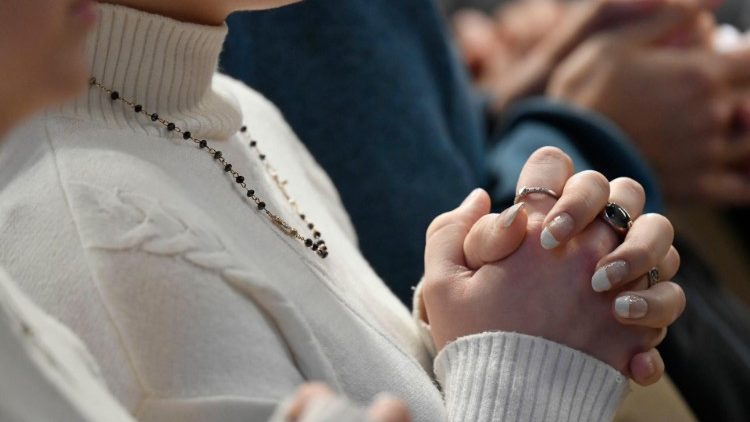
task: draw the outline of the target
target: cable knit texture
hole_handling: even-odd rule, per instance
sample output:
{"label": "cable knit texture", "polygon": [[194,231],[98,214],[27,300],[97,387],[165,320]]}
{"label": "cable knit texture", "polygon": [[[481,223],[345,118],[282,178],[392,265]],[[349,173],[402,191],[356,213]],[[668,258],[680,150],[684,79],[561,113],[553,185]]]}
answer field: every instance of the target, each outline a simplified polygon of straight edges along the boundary
{"label": "cable knit texture", "polygon": [[[87,344],[115,396],[141,421],[266,421],[278,404],[306,380],[323,381],[361,406],[385,390],[405,400],[416,422],[445,421],[447,409],[481,405],[448,389],[444,400],[429,369],[433,358],[425,332],[361,257],[351,223],[331,182],[270,102],[241,83],[214,73],[225,28],[196,26],[117,6],[101,4],[99,26],[88,45],[93,76],[125,97],[205,140],[221,152],[274,213],[303,230],[301,222],[238,130],[245,123],[272,164],[289,183],[287,189],[326,238],[331,255],[324,261],[281,232],[260,213],[217,162],[195,146],[92,88],[79,98],[28,123],[0,147],[0,262],[36,302],[75,331]],[[476,379],[484,377],[483,356],[468,355],[450,361],[458,365],[448,372]],[[583,377],[574,366],[549,378],[563,385]],[[615,401],[605,401],[608,390],[587,397],[611,411]],[[553,394],[534,398],[535,407],[559,399]],[[506,407],[499,395],[480,406]],[[562,352],[562,346],[545,342],[552,356]]]}

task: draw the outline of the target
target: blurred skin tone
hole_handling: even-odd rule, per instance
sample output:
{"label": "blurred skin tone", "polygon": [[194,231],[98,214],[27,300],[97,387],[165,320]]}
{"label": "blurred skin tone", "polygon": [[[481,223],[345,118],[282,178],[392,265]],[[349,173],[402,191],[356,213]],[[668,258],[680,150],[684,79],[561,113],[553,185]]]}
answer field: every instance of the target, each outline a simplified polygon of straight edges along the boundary
{"label": "blurred skin tone", "polygon": [[101,2],[121,5],[145,11],[151,13],[167,16],[177,20],[207,25],[221,25],[231,13],[239,11],[259,10],[270,9],[298,2],[299,0],[107,0]]}
{"label": "blurred skin tone", "polygon": [[[709,9],[720,5],[721,1],[677,0],[591,0],[562,4],[554,0],[520,0],[509,7],[500,9],[495,19],[470,11],[458,14],[454,21],[457,39],[477,85],[491,96],[494,111],[499,114],[511,103],[528,96],[544,94],[603,114],[619,125],[631,138],[656,170],[668,199],[675,201],[705,201],[720,205],[741,205],[750,203],[750,101],[746,100],[750,75],[750,50],[719,54],[712,49],[715,25]],[[650,31],[647,37],[639,36],[642,31]]]}
{"label": "blurred skin tone", "polygon": [[[287,418],[288,422],[305,422],[306,410],[314,401],[331,399],[335,397],[335,393],[324,384],[316,383],[308,383],[299,388],[293,397]],[[367,409],[368,422],[410,422],[411,420],[408,409],[402,401],[387,395],[377,397]],[[350,403],[351,407],[355,405]]]}
{"label": "blurred skin tone", "polygon": [[92,28],[96,18],[94,2],[85,0],[5,0],[0,3],[0,72],[3,76],[0,85],[1,110],[0,115],[0,137],[4,136],[11,127],[34,112],[50,104],[68,99],[84,88],[88,77],[88,64],[83,52],[88,31]]}
{"label": "blurred skin tone", "polygon": [[[750,87],[750,50],[746,48],[728,53],[721,53],[708,46],[713,27],[707,34],[701,23],[703,14],[687,9],[674,8],[626,28],[593,37],[585,42],[559,66],[552,77],[547,91],[550,96],[602,113],[619,125],[632,139],[657,172],[667,195],[673,201],[708,201],[715,204],[741,205],[750,203],[750,135],[747,123],[747,94]],[[694,36],[684,36],[670,46],[660,46],[660,41],[685,27],[694,27]]]}

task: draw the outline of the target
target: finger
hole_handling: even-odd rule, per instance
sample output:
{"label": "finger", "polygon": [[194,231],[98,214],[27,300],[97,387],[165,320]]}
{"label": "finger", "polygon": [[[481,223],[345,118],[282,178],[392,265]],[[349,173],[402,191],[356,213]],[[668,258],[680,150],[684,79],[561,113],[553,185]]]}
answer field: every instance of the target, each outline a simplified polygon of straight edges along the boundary
{"label": "finger", "polygon": [[299,387],[293,398],[293,400],[287,415],[287,420],[290,422],[295,422],[299,419],[310,402],[315,399],[319,399],[333,397],[334,395],[333,391],[323,383],[308,383]]}
{"label": "finger", "polygon": [[606,0],[608,1],[590,2],[594,5],[593,14],[593,26],[592,30],[602,30],[615,27],[621,24],[645,17],[659,10],[664,4],[666,0]]}
{"label": "finger", "polygon": [[432,280],[432,274],[453,274],[466,268],[463,246],[467,235],[474,224],[483,216],[489,213],[490,207],[490,199],[488,194],[480,188],[471,193],[457,209],[441,215],[434,220],[428,229],[425,250],[425,280]]}
{"label": "finger", "polygon": [[664,362],[659,352],[655,349],[650,350],[637,354],[631,359],[629,366],[630,371],[633,381],[642,386],[646,386],[651,385],[660,380],[664,373]]}
{"label": "finger", "polygon": [[[552,147],[544,147],[537,150],[529,157],[520,174],[517,185],[517,191],[524,187],[540,187],[550,189],[558,194],[561,192],[567,181],[573,174],[573,163],[569,156],[559,149]],[[531,194],[522,200],[527,203],[526,210],[530,216],[533,212],[546,214],[548,210],[552,208],[556,199],[544,194]]]}
{"label": "finger", "polygon": [[750,47],[742,47],[731,51],[719,53],[717,53],[717,58],[724,76],[725,80],[733,84],[750,82]]}
{"label": "finger", "polygon": [[660,282],[647,290],[635,292],[625,292],[618,295],[614,302],[613,312],[618,321],[625,325],[635,325],[653,328],[665,328],[672,324],[684,310],[686,302],[685,295],[681,287],[674,282]]}
{"label": "finger", "polygon": [[492,18],[477,10],[471,9],[462,9],[453,14],[452,19],[453,28],[456,41],[468,67],[473,70],[475,74],[479,73],[494,56],[496,52],[498,41],[497,35]]}
{"label": "finger", "polygon": [[692,20],[697,19],[702,7],[701,2],[693,0],[681,0],[679,1],[667,2],[661,5],[658,10],[646,16],[632,24],[624,26],[617,30],[610,32],[609,37],[614,40],[618,40],[635,45],[639,45],[659,43],[668,38]]}
{"label": "finger", "polygon": [[545,219],[544,228],[541,234],[541,244],[544,249],[552,249],[564,243],[587,227],[601,212],[609,199],[610,193],[610,185],[608,181],[602,174],[592,171],[585,171],[574,175],[566,182],[560,198],[554,205]]}
{"label": "finger", "polygon": [[408,409],[402,401],[395,397],[388,394],[380,394],[368,410],[368,415],[370,419],[376,422],[408,422],[411,420]]}
{"label": "finger", "polygon": [[[679,254],[675,247],[671,246],[669,251],[666,256],[656,268],[658,270],[659,280],[670,280],[674,278],[679,269],[681,259]],[[625,284],[623,288],[628,290],[637,291],[644,291],[649,289],[650,283],[648,275],[644,275],[636,281],[629,284]]]}
{"label": "finger", "polygon": [[609,202],[617,204],[627,211],[633,221],[640,217],[645,206],[646,199],[645,192],[641,184],[631,178],[622,177],[610,181],[610,191]]}
{"label": "finger", "polygon": [[669,220],[659,214],[646,214],[635,220],[623,243],[611,253],[600,260],[595,273],[592,278],[592,288],[597,292],[607,291],[639,278],[661,262],[670,250],[674,237],[674,230]]}
{"label": "finger", "polygon": [[488,214],[481,218],[471,229],[464,243],[464,252],[468,268],[475,271],[485,264],[500,261],[514,252],[522,243],[526,233],[527,218],[523,208],[525,204],[522,202],[511,207],[500,214]]}

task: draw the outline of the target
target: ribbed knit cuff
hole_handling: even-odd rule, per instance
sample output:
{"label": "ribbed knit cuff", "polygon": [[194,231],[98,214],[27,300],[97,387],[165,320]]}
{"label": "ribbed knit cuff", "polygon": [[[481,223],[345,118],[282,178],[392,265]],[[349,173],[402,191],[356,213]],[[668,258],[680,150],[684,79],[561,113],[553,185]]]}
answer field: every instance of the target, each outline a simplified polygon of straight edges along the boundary
{"label": "ribbed knit cuff", "polygon": [[434,358],[437,353],[436,347],[433,340],[430,326],[427,322],[427,317],[422,298],[422,292],[423,280],[420,280],[414,291],[412,312],[412,316],[417,327],[419,338],[423,345],[430,355],[430,360],[434,359]]}
{"label": "ribbed knit cuff", "polygon": [[600,421],[611,420],[619,404],[628,390],[628,383],[625,377],[612,367],[588,355],[560,344],[536,337],[516,333],[496,332],[463,337],[447,345],[437,356],[435,362],[435,373],[443,389],[450,422],[517,421]]}

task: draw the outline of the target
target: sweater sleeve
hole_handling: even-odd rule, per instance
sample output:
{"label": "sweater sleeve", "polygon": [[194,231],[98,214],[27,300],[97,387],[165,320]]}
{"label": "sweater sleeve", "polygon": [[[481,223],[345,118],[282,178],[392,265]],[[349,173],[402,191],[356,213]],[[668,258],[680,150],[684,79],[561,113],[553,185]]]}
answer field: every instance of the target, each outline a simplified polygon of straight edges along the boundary
{"label": "sweater sleeve", "polygon": [[629,389],[626,378],[613,368],[598,360],[581,352],[548,340],[516,333],[494,332],[463,337],[447,345],[438,355],[435,361],[435,370],[438,381],[442,385],[450,422],[469,421],[475,422],[492,421],[548,421],[557,420],[600,421],[611,420],[619,404]]}

